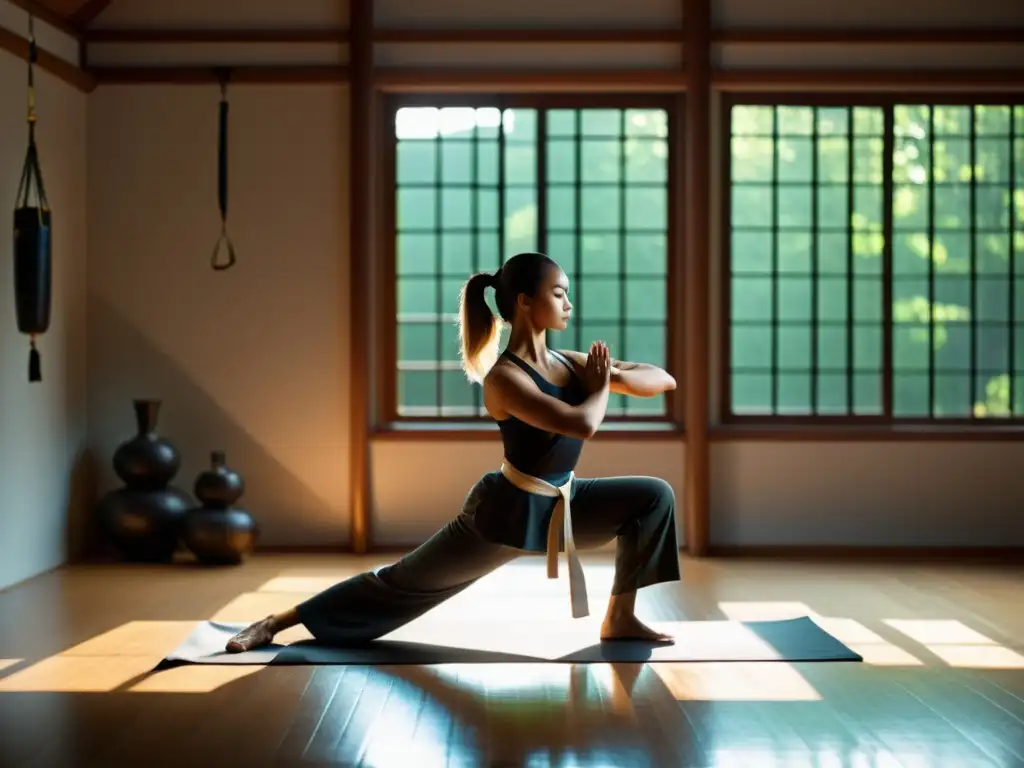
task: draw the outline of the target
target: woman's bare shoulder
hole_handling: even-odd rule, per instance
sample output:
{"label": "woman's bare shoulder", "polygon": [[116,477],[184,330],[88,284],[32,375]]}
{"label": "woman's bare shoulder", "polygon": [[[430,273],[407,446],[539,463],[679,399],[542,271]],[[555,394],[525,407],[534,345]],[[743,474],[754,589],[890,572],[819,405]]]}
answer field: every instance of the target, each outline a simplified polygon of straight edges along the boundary
{"label": "woman's bare shoulder", "polygon": [[528,378],[522,376],[522,371],[516,366],[510,363],[503,358],[499,358],[483,379],[484,403],[485,407],[493,417],[500,420],[509,416],[502,406],[507,397],[510,389],[517,389],[522,387],[527,383],[531,383]]}

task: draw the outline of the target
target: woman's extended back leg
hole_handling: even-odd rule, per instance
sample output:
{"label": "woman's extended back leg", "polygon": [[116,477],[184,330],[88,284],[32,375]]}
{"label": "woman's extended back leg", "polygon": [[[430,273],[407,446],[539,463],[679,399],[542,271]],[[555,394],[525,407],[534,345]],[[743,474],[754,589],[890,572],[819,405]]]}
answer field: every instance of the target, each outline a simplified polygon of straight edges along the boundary
{"label": "woman's extended back leg", "polygon": [[268,644],[275,633],[300,622],[321,643],[336,645],[355,644],[377,639],[401,627],[464,590],[479,579],[522,554],[519,550],[483,539],[473,526],[471,517],[460,514],[418,547],[391,564],[374,572],[363,572],[337,583],[295,606],[292,610],[257,622],[229,641],[228,650],[238,652]]}

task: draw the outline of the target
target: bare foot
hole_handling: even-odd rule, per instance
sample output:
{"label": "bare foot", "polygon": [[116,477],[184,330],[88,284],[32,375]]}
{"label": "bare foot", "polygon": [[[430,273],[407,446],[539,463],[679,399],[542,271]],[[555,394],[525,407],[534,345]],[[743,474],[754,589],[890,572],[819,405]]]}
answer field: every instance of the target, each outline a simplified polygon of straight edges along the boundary
{"label": "bare foot", "polygon": [[674,637],[656,631],[644,625],[634,614],[620,617],[606,617],[601,628],[600,638],[602,642],[611,641],[633,640],[663,644],[674,644]]}
{"label": "bare foot", "polygon": [[230,653],[239,653],[253,650],[267,646],[271,643],[275,635],[273,624],[273,615],[254,623],[237,634],[226,643],[226,650]]}

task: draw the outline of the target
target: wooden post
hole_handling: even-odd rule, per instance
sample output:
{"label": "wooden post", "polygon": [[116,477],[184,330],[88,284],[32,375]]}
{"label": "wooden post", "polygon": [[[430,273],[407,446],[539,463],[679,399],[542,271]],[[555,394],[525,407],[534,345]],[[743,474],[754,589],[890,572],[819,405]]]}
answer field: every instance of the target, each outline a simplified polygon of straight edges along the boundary
{"label": "wooden post", "polygon": [[349,156],[350,172],[349,201],[349,291],[346,297],[349,309],[350,383],[349,429],[351,458],[350,480],[351,548],[357,554],[366,553],[371,545],[369,439],[371,367],[370,361],[371,311],[370,299],[371,295],[370,272],[372,250],[373,152],[373,0],[352,0],[349,4],[350,52],[350,135]]}
{"label": "wooden post", "polygon": [[685,418],[686,444],[684,490],[685,537],[688,553],[696,557],[704,556],[708,547],[709,488],[708,397],[709,274],[710,120],[710,45],[711,33],[710,0],[683,0],[685,39],[684,57],[687,75],[687,86],[685,146],[686,171],[685,327]]}

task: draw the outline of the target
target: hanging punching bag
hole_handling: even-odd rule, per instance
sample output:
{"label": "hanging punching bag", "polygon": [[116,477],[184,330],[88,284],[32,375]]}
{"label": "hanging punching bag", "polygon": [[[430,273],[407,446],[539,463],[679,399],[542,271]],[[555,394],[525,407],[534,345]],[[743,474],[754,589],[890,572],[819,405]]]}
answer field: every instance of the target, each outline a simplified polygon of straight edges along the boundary
{"label": "hanging punching bag", "polygon": [[[37,49],[33,29],[33,20],[30,16],[30,39],[28,81],[28,115],[29,141],[14,213],[14,276],[16,317],[19,331],[30,336],[29,381],[41,382],[41,365],[34,338],[48,331],[51,312],[52,260],[52,215],[46,196],[35,139],[36,116],[35,111],[34,67],[37,57]],[[33,185],[37,191],[34,205],[31,199]]]}

